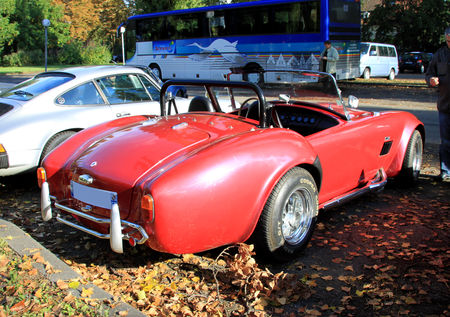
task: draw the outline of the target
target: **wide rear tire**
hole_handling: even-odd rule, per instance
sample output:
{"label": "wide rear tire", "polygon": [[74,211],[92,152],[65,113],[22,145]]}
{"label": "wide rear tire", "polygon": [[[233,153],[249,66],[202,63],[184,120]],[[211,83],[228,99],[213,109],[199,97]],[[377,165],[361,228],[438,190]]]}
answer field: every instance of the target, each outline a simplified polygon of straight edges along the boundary
{"label": "wide rear tire", "polygon": [[306,246],[312,236],[316,223],[318,211],[318,191],[313,178],[309,172],[302,168],[296,167],[288,171],[281,179],[275,187],[269,197],[264,208],[255,231],[255,242],[258,253],[266,256],[270,259],[284,262],[295,259]]}

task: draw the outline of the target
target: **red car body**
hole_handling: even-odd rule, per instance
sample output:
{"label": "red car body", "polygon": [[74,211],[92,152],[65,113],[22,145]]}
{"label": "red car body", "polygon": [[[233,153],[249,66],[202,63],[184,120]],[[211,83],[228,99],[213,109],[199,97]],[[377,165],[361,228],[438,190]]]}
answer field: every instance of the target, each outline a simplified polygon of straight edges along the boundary
{"label": "red car body", "polygon": [[[76,134],[47,156],[39,173],[43,174],[42,213],[48,221],[50,208],[58,211],[58,220],[101,238],[113,239],[114,230],[120,230],[120,240],[128,239],[131,244],[144,243],[154,250],[176,254],[197,252],[246,241],[258,230],[260,239],[267,236],[267,228],[274,225],[274,231],[280,231],[279,221],[266,222],[271,216],[262,217],[275,191],[282,191],[277,186],[292,169],[305,171],[313,182],[306,180],[316,191],[305,203],[313,206],[305,221],[310,221],[313,229],[318,210],[325,209],[369,190],[382,188],[388,177],[404,176],[409,181],[418,177],[424,137],[424,125],[410,113],[393,111],[377,113],[347,108],[342,105],[327,106],[298,101],[273,100],[268,104],[263,97],[258,102],[265,114],[257,120],[246,118],[239,112],[196,112],[167,116],[139,116],[121,119],[99,125]],[[301,241],[302,245],[281,255],[283,259],[290,255],[295,256],[309,239],[312,232],[306,231],[291,244]],[[107,191],[118,210],[103,205],[102,191]],[[295,129],[310,120],[310,130],[302,135]],[[277,247],[269,247],[280,236],[267,242],[265,250],[275,254]],[[298,224],[297,220],[283,216],[288,228]],[[80,223],[65,219],[64,214],[72,214]],[[79,186],[86,174],[92,181]],[[112,241],[113,251],[122,252],[121,245],[117,248]],[[416,139],[412,150],[410,144],[414,135]],[[190,82],[173,82],[177,85],[186,85]],[[414,167],[406,162],[412,156]],[[115,228],[113,223],[118,221],[120,225]]]}

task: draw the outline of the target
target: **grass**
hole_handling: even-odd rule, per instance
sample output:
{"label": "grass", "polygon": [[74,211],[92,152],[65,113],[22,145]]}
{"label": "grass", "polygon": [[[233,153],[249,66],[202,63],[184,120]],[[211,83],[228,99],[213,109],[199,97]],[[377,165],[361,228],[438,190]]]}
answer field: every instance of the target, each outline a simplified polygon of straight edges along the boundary
{"label": "grass", "polygon": [[[0,67],[0,75],[11,75],[30,74],[34,74],[42,72],[46,71],[45,70],[45,66],[43,65],[41,66],[34,66],[12,67]],[[48,71],[52,70],[56,70],[61,68],[77,66],[75,65],[48,65],[47,68]]]}
{"label": "grass", "polygon": [[0,239],[0,316],[106,316],[107,312],[99,306],[97,302],[89,301],[85,301],[72,295],[66,291],[62,291],[58,286],[42,276],[35,267],[36,263],[34,257],[21,257],[11,250],[5,240]]}

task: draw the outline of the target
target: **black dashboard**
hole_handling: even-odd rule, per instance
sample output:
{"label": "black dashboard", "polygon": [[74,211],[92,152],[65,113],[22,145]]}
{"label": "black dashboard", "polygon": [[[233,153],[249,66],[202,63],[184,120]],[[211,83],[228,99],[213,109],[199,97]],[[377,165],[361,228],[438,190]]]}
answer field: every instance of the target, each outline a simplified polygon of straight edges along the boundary
{"label": "black dashboard", "polygon": [[309,109],[287,106],[280,106],[278,105],[273,107],[273,115],[277,117],[283,128],[288,128],[295,131],[304,136],[305,136],[321,131],[339,124],[337,119],[323,113]]}

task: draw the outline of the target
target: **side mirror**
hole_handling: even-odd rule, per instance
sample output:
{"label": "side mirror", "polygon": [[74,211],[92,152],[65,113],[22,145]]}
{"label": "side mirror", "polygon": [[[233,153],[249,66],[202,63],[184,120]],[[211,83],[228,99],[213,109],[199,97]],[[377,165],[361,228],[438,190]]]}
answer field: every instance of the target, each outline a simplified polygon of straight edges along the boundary
{"label": "side mirror", "polygon": [[354,109],[358,108],[359,104],[359,99],[356,97],[352,95],[349,95],[348,100],[348,105],[350,108],[354,108]]}

